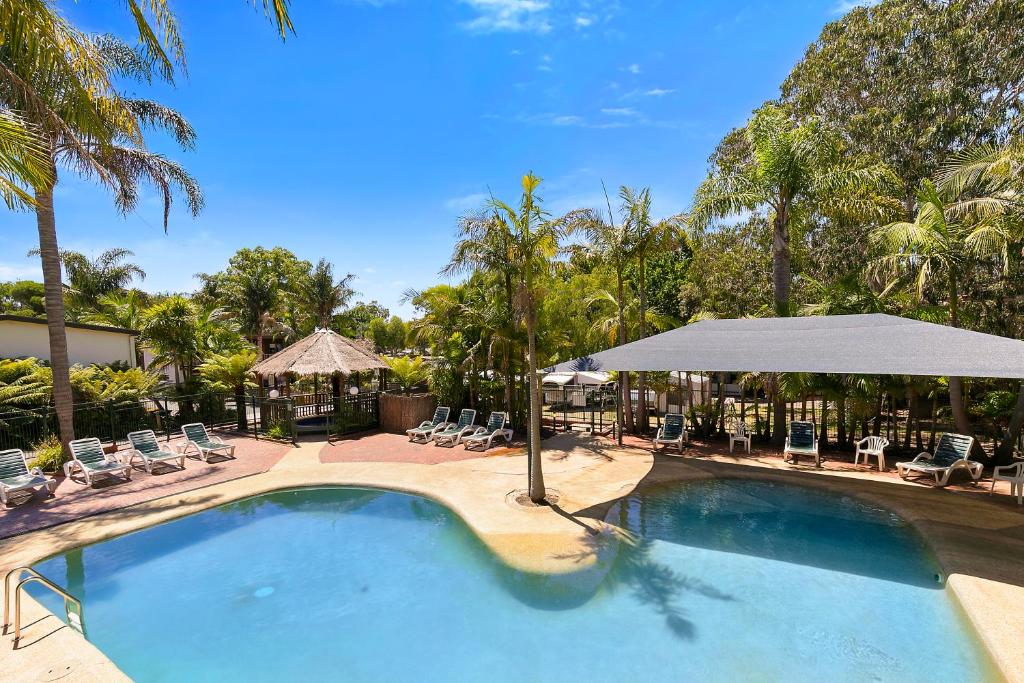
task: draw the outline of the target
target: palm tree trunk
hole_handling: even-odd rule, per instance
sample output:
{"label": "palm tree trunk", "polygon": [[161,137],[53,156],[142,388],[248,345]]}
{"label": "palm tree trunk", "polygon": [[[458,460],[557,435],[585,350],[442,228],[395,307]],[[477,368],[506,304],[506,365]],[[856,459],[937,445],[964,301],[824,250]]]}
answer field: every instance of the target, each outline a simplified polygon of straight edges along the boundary
{"label": "palm tree trunk", "polygon": [[[526,317],[528,345],[529,391],[529,406],[530,474],[528,486],[530,499],[535,503],[543,502],[546,494],[543,476],[540,437],[540,414],[541,406],[537,376],[536,339],[536,314],[533,300],[527,303],[528,308]],[[528,297],[533,295],[528,293]]]}
{"label": "palm tree trunk", "polygon": [[906,428],[904,438],[904,448],[909,450],[911,446],[911,442],[913,431],[913,424],[914,416],[917,400],[917,391],[915,386],[911,383],[907,388],[907,396],[908,410]]}
{"label": "palm tree trunk", "polygon": [[[949,377],[950,406],[957,431],[965,435],[973,435],[973,429],[968,418],[964,401],[962,378],[958,377]],[[958,284],[956,278],[951,274],[949,278],[949,303],[950,323],[951,327],[959,327],[958,310],[959,297],[958,292]]]}
{"label": "palm tree trunk", "polygon": [[[773,245],[772,249],[773,263],[773,297],[776,316],[787,317],[789,313],[789,300],[791,276],[791,257],[789,245],[788,222],[788,204],[783,196],[780,208],[776,211],[776,215],[773,223]],[[783,445],[786,435],[786,407],[784,401],[776,400],[775,409],[775,421],[773,435],[773,442],[777,445]]]}
{"label": "palm tree trunk", "polygon": [[[619,382],[622,395],[623,417],[624,423],[623,428],[631,433],[635,431],[634,417],[631,398],[631,390],[628,371],[619,372]],[[624,289],[623,277],[621,271],[617,273],[618,342],[620,346],[627,343],[627,338],[625,322]]]}
{"label": "palm tree trunk", "polygon": [[[642,434],[647,434],[649,430],[646,372],[640,371],[638,375],[638,431]],[[645,281],[645,258],[642,253],[639,260],[639,306],[640,310],[639,331],[639,339],[646,338],[646,304]]]}
{"label": "palm tree trunk", "polygon": [[[60,439],[67,454],[69,441],[75,439],[73,415],[74,411],[73,397],[69,374],[70,369],[64,315],[63,290],[60,258],[56,233],[53,194],[56,181],[51,186],[35,191],[37,225],[39,237],[39,246],[44,284],[44,297],[48,329],[54,405],[60,432]],[[55,164],[50,169],[56,179]]]}

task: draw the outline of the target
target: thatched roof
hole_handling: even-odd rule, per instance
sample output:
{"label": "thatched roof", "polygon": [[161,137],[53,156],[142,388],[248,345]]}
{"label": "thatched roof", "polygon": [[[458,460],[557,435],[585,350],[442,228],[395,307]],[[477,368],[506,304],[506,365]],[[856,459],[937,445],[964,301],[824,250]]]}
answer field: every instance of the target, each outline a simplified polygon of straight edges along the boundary
{"label": "thatched roof", "polygon": [[257,363],[253,368],[256,373],[262,375],[283,375],[289,373],[301,376],[306,376],[315,374],[328,375],[339,373],[346,376],[354,373],[389,368],[384,360],[373,352],[372,346],[366,342],[349,339],[329,329],[321,329]]}

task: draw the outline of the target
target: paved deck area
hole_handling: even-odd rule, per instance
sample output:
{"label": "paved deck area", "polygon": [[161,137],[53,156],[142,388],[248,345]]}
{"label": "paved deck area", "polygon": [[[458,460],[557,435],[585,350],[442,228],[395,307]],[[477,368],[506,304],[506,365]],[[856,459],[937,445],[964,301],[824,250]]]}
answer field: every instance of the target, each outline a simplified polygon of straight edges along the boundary
{"label": "paved deck area", "polygon": [[[177,464],[157,465],[152,475],[148,473],[137,459],[129,482],[117,477],[107,477],[88,486],[79,474],[70,479],[60,476],[54,498],[45,498],[42,494],[19,498],[14,505],[0,512],[0,539],[17,535],[179,493],[268,471],[292,446],[275,442],[221,434],[225,441],[236,445],[236,458],[211,457],[207,463],[194,456],[186,458],[185,469],[180,469]],[[169,443],[173,448],[181,440],[173,439]]]}
{"label": "paved deck area", "polygon": [[451,448],[437,446],[433,444],[413,443],[403,436],[378,432],[324,444],[320,452],[320,462],[325,463],[364,462],[398,462],[434,465],[449,462],[485,457],[494,457],[520,451],[524,444],[513,441],[511,449],[499,439],[494,447],[485,452],[466,450],[462,444]]}
{"label": "paved deck area", "polygon": [[[1024,513],[1004,495],[990,496],[952,490],[942,491],[833,461],[822,469],[786,466],[771,450],[732,456],[720,444],[692,448],[682,457],[654,453],[642,442],[619,446],[604,438],[561,434],[544,442],[544,475],[549,488],[559,494],[557,506],[526,508],[514,504],[514,493],[525,485],[526,459],[521,451],[494,451],[473,458],[462,450],[409,446],[403,436],[379,434],[329,447],[316,440],[286,450],[268,471],[169,495],[0,541],[0,569],[31,564],[53,553],[105,539],[245,497],[284,488],[318,485],[351,485],[386,488],[426,495],[452,508],[503,561],[524,570],[565,575],[571,582],[580,568],[590,566],[607,545],[620,542],[614,527],[603,521],[614,501],[641,487],[713,477],[749,477],[819,487],[872,500],[899,513],[921,529],[948,577],[947,584],[1009,680],[1024,680],[1024,566]],[[12,651],[10,636],[0,639],[0,668],[13,680],[117,680],[121,674],[103,655],[30,600],[26,612],[32,624],[20,649]]]}

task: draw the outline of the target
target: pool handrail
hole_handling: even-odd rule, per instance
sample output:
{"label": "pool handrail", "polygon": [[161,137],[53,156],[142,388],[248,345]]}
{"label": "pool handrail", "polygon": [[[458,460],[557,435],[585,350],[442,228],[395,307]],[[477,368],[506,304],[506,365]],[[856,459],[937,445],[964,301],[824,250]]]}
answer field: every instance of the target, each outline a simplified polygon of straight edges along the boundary
{"label": "pool handrail", "polygon": [[[4,577],[4,597],[3,634],[6,635],[10,625],[11,579],[17,576],[18,582],[14,590],[15,615],[14,619],[15,635],[13,645],[16,649],[21,637],[21,596],[24,586],[33,582],[38,582],[63,598],[69,626],[86,637],[83,607],[80,600],[30,567],[24,566],[11,569]],[[74,605],[75,611],[69,610],[69,605]],[[27,577],[21,578],[27,573]]]}

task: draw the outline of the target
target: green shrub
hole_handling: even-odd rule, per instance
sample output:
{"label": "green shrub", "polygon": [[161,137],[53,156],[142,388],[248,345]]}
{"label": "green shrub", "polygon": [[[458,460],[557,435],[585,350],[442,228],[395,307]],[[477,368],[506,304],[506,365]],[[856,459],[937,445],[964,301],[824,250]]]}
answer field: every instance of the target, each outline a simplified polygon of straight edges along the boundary
{"label": "green shrub", "polygon": [[290,438],[290,433],[285,427],[283,423],[277,422],[272,425],[267,431],[267,437],[274,439],[281,439],[281,440]]}
{"label": "green shrub", "polygon": [[49,472],[54,472],[59,471],[64,462],[63,449],[59,439],[56,435],[52,434],[33,445],[33,449],[35,453],[35,458],[29,465],[33,467],[38,467],[43,470]]}

